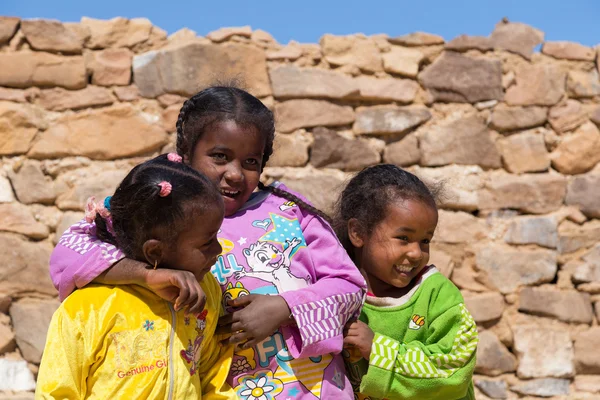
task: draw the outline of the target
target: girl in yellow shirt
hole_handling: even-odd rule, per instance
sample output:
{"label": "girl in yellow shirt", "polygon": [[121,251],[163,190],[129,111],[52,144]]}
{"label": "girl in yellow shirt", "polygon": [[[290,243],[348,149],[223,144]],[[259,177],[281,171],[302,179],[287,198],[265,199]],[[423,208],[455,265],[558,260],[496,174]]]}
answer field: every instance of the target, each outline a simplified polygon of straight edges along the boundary
{"label": "girl in yellow shirt", "polygon": [[[216,237],[224,215],[223,199],[208,178],[183,163],[178,155],[172,153],[160,156],[135,167],[120,184],[113,196],[100,203],[88,202],[85,221],[103,242],[105,257],[113,257],[118,248],[131,258],[147,262],[155,268],[165,267],[189,272],[178,275],[178,279],[198,280],[206,297],[204,310],[190,309],[185,312],[164,299],[169,293],[161,293],[161,297],[144,287],[132,285],[112,286],[93,284],[72,293],[62,304],[53,316],[38,376],[36,399],[236,399],[235,394],[225,382],[233,353],[232,347],[223,348],[215,336],[215,331],[221,311],[221,288],[209,270],[222,250]],[[79,254],[84,254],[91,244],[74,237]]]}

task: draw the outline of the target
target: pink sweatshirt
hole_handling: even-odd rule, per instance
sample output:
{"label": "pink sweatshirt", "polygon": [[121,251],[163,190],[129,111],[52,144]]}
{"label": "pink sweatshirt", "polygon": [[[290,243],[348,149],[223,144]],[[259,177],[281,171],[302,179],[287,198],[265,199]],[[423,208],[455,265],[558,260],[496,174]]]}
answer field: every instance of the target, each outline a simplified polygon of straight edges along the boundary
{"label": "pink sweatshirt", "polygon": [[[342,328],[351,317],[357,317],[364,299],[366,283],[326,222],[282,198],[267,192],[257,192],[237,213],[225,219],[218,236],[224,251],[211,271],[222,287],[224,301],[251,293],[268,294],[280,294],[287,302],[296,321],[296,326],[284,327],[253,348],[236,353],[227,381],[237,392],[240,399],[256,400],[259,391],[268,399],[353,399],[352,387],[346,377],[343,360],[340,354],[343,344]],[[95,236],[95,226],[84,221],[74,225],[63,234],[51,257],[50,274],[62,300],[75,289],[86,285],[124,256],[116,247],[99,241]],[[286,191],[283,185],[274,183]]]}

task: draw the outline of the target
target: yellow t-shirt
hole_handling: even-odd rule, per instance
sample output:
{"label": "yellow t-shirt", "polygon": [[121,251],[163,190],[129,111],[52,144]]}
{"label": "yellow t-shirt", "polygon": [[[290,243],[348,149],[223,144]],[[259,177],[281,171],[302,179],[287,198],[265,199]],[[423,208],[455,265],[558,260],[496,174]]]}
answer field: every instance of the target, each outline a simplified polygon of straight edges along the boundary
{"label": "yellow t-shirt", "polygon": [[71,294],[56,311],[52,319],[38,376],[36,399],[236,399],[235,392],[225,383],[233,354],[232,346],[222,347],[214,333],[221,311],[221,289],[212,275],[208,273],[200,284],[208,299],[204,310],[200,315],[186,317],[183,311],[175,312],[172,305],[140,286],[111,286],[92,284]]}

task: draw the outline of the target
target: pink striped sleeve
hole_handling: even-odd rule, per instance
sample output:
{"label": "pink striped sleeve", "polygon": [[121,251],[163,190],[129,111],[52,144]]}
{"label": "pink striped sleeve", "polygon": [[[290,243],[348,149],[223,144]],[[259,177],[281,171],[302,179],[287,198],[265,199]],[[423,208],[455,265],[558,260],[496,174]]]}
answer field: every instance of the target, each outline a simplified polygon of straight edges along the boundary
{"label": "pink striped sleeve", "polygon": [[113,245],[100,241],[96,236],[96,225],[82,220],[69,228],[61,237],[50,258],[50,275],[55,286],[58,290],[61,301],[77,288],[86,286],[115,263],[124,257],[123,253]]}
{"label": "pink striped sleeve", "polygon": [[361,292],[335,295],[313,302],[297,305],[293,311],[296,320],[299,326],[303,328],[300,331],[302,342],[306,346],[328,339],[330,339],[342,334],[343,327],[348,320],[354,317],[358,317],[358,313],[364,300]]}
{"label": "pink striped sleeve", "polygon": [[349,318],[358,317],[366,292],[366,282],[341,245],[328,224],[317,217],[309,217],[302,220],[303,233],[310,252],[310,260],[316,281],[309,287],[281,294],[288,304],[296,321],[297,328],[287,327],[282,330],[292,356],[296,358],[308,357],[341,352],[343,345],[343,329]]}

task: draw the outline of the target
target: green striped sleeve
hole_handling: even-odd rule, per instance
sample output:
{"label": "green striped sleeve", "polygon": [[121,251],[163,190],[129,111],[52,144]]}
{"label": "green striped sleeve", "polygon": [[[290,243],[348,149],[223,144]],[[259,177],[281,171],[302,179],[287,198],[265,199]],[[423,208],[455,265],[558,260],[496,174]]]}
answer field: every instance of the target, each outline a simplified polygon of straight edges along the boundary
{"label": "green striped sleeve", "polygon": [[367,374],[363,378],[361,385],[361,393],[380,398],[390,397],[395,398],[459,399],[466,395],[470,386],[475,365],[475,357],[478,340],[477,329],[473,319],[463,304],[458,304],[448,310],[431,323],[428,329],[428,340],[426,344],[417,341],[402,343],[384,335],[375,333]]}
{"label": "green striped sleeve", "polygon": [[370,364],[386,370],[393,371],[398,353],[400,345],[398,342],[386,336],[375,333],[375,337],[372,346],[370,361]]}

